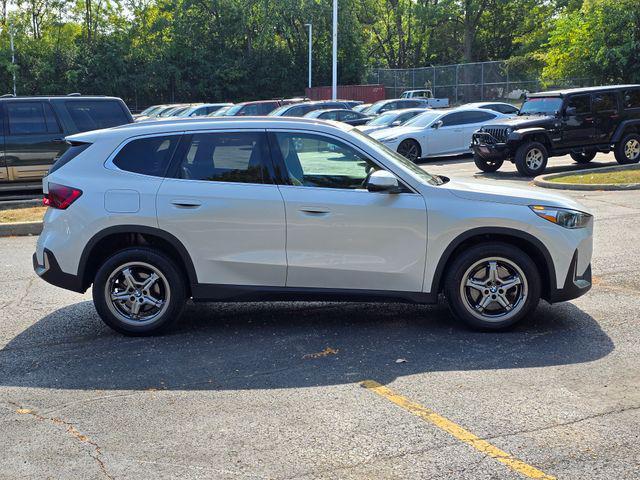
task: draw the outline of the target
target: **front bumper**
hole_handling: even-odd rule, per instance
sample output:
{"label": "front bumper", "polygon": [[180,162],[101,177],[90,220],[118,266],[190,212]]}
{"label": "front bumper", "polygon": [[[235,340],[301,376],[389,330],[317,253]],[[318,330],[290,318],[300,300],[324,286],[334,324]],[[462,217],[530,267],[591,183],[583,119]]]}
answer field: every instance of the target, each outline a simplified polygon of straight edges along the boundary
{"label": "front bumper", "polygon": [[488,133],[484,132],[475,132],[472,137],[472,142],[470,146],[471,149],[474,153],[482,158],[490,160],[501,159],[506,159],[512,156],[512,153],[507,143],[499,142],[492,136]]}
{"label": "front bumper", "polygon": [[578,255],[577,249],[574,254],[563,286],[560,288],[550,292],[549,299],[549,303],[557,303],[577,298],[588,292],[592,286],[592,281],[591,264],[589,264],[583,274],[579,276],[577,275]]}
{"label": "front bumper", "polygon": [[83,287],[80,277],[75,275],[69,274],[62,271],[55,257],[51,251],[45,248],[43,252],[43,264],[38,263],[37,253],[34,253],[32,258],[34,270],[39,277],[51,284],[62,288],[80,293],[84,293],[87,289]]}

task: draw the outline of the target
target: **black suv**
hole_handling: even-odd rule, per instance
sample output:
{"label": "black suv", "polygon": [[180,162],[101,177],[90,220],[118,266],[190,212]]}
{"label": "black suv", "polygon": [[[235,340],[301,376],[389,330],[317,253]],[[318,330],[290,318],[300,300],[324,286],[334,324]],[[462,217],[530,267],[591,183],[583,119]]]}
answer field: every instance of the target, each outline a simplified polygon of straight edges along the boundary
{"label": "black suv", "polygon": [[56,158],[65,151],[68,145],[64,140],[65,136],[86,131],[111,127],[133,122],[132,116],[128,108],[122,100],[114,97],[72,95],[67,96],[45,97],[16,97],[10,96],[0,97],[0,135],[2,139],[0,146],[0,190],[10,190],[39,187],[41,178],[46,175],[49,168]]}
{"label": "black suv", "polygon": [[569,154],[577,163],[589,163],[598,152],[614,152],[616,160],[621,164],[637,163],[640,159],[640,85],[580,88],[538,93],[528,95],[518,115],[510,119],[503,119],[483,126],[472,138],[472,147],[476,167],[485,172],[493,172],[499,169],[505,160],[514,162],[519,172],[525,176],[535,176],[544,172],[548,157]]}

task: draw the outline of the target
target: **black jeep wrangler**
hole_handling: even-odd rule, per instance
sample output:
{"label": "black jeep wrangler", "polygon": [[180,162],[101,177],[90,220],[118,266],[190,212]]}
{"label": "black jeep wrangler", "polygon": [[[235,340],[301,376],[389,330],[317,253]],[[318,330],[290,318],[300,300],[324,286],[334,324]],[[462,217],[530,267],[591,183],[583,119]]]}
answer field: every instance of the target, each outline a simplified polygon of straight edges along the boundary
{"label": "black jeep wrangler", "polygon": [[640,159],[640,85],[579,88],[529,94],[516,117],[487,124],[473,134],[471,146],[476,166],[485,173],[499,170],[505,160],[513,161],[521,175],[532,177],[544,173],[548,157],[569,154],[577,163],[589,163],[598,152],[614,152],[616,160],[621,164],[637,163]]}

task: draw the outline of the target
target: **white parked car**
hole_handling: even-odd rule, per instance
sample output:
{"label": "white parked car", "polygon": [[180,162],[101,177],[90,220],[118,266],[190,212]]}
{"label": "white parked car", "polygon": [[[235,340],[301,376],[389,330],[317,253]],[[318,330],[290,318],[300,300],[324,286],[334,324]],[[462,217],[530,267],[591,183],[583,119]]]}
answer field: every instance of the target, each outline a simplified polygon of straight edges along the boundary
{"label": "white parked car", "polygon": [[369,121],[364,125],[356,127],[361,131],[369,134],[376,131],[392,127],[399,126],[416,116],[428,110],[424,108],[412,108],[410,109],[394,110],[388,111],[376,117]]}
{"label": "white parked car", "polygon": [[464,108],[475,108],[491,110],[508,115],[513,116],[517,115],[519,113],[519,109],[515,106],[509,103],[501,102],[476,102],[463,105]]}
{"label": "white parked car", "polygon": [[510,116],[490,110],[473,108],[460,107],[455,109],[430,110],[417,116],[400,126],[386,129],[371,133],[372,137],[383,143],[388,147],[413,161],[426,157],[469,153],[473,133],[483,125],[497,118],[506,118]]}
{"label": "white parked car", "polygon": [[454,315],[476,328],[497,329],[508,327],[533,312],[541,297],[555,303],[577,297],[590,290],[593,219],[579,203],[561,196],[527,189],[458,182],[430,174],[353,127],[311,119],[276,117],[235,117],[141,123],[69,136],[71,146],[42,182],[48,207],[33,259],[35,272],[49,283],[81,293],[91,287],[96,311],[109,326],[125,334],[142,335],[160,331],[179,317],[188,298],[198,301],[325,300],[436,302],[443,291]]}

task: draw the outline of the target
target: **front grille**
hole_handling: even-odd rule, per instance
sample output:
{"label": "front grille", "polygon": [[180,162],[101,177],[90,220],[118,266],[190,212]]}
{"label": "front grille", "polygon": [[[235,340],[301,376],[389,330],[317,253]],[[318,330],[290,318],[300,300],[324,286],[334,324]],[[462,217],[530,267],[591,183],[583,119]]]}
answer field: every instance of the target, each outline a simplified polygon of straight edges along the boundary
{"label": "front grille", "polygon": [[488,134],[495,139],[495,143],[504,143],[507,141],[508,131],[508,127],[484,127],[483,131]]}

